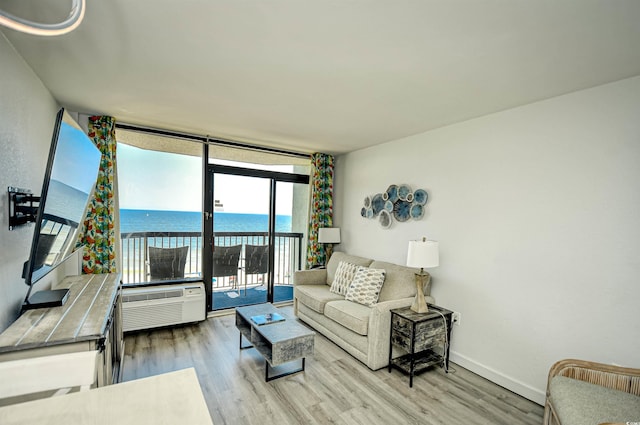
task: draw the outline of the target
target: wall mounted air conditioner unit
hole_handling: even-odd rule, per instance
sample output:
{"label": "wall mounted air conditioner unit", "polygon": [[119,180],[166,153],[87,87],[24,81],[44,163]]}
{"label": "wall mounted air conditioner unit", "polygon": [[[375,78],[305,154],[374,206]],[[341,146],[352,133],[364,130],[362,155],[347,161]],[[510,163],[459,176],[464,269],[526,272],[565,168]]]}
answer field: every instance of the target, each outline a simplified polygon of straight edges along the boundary
{"label": "wall mounted air conditioner unit", "polygon": [[123,288],[122,302],[123,332],[201,321],[205,320],[206,314],[205,300],[206,296],[203,283],[194,283],[192,284],[182,284],[128,288]]}

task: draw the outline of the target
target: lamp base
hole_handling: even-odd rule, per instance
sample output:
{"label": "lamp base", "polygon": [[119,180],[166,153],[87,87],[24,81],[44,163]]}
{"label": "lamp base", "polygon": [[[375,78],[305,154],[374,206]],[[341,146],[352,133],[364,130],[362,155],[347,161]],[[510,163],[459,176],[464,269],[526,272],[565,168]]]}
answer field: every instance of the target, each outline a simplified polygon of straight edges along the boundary
{"label": "lamp base", "polygon": [[333,244],[329,243],[330,244],[325,244],[325,267],[327,265],[333,252]]}
{"label": "lamp base", "polygon": [[413,311],[417,313],[426,313],[429,311],[424,295],[423,287],[424,277],[428,275],[424,274],[420,274],[416,273],[416,296],[413,303],[410,308]]}

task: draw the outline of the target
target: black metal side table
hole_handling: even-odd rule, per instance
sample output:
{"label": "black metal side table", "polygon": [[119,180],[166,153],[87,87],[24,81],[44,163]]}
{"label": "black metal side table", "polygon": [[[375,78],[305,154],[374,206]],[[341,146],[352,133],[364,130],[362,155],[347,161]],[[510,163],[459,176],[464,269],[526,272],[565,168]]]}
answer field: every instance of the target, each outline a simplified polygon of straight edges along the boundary
{"label": "black metal side table", "polygon": [[[452,323],[452,311],[430,304],[428,313],[415,313],[409,307],[391,310],[391,325],[388,372],[394,367],[409,374],[409,386],[413,387],[413,376],[439,363],[448,373],[449,361],[449,345]],[[406,353],[392,360],[392,352],[394,347],[399,348]]]}

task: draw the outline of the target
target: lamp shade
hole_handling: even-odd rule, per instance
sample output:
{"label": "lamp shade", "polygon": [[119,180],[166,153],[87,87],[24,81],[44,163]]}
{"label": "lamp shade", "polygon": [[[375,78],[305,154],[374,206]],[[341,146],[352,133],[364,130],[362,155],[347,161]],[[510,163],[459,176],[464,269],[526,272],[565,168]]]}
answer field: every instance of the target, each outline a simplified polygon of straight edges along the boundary
{"label": "lamp shade", "polygon": [[439,264],[439,243],[436,241],[427,240],[424,238],[421,240],[417,240],[409,241],[407,260],[407,266],[419,268],[428,268],[437,267]]}
{"label": "lamp shade", "polygon": [[320,228],[318,234],[318,243],[329,243],[336,244],[340,243],[340,228]]}

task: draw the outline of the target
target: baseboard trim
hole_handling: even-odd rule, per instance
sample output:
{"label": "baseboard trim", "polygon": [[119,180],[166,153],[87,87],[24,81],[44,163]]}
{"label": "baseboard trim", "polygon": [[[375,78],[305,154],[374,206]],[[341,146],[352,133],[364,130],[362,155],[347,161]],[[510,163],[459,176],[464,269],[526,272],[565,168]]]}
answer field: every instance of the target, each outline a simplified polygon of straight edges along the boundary
{"label": "baseboard trim", "polygon": [[545,400],[545,391],[533,387],[506,375],[489,367],[475,361],[452,350],[449,357],[451,361],[513,392],[539,404],[544,406]]}

